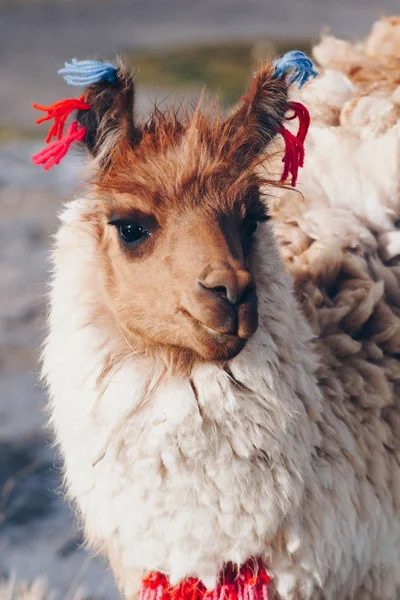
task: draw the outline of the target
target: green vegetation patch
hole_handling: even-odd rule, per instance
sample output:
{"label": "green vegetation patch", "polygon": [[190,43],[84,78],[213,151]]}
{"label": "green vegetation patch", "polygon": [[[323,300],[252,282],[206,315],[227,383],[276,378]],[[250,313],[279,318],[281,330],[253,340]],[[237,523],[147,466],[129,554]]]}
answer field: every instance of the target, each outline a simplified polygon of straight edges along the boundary
{"label": "green vegetation patch", "polygon": [[245,89],[255,65],[267,58],[277,56],[288,50],[296,48],[309,53],[311,45],[310,41],[298,40],[284,40],[274,41],[268,41],[219,43],[160,49],[152,51],[140,51],[123,53],[134,67],[138,69],[138,76],[141,83],[159,87],[181,90],[190,87],[200,87],[205,86],[211,90],[219,90],[221,101],[225,104],[231,104],[240,98]]}

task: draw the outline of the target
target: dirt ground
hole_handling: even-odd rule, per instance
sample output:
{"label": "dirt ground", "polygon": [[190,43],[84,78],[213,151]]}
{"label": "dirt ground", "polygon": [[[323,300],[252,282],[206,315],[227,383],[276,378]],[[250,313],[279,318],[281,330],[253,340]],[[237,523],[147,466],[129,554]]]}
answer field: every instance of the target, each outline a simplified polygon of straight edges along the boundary
{"label": "dirt ground", "polygon": [[76,157],[68,160],[45,178],[30,163],[30,155],[40,146],[27,142],[19,142],[0,147],[0,174],[1,178],[0,199],[0,317],[0,578],[15,574],[17,579],[31,581],[41,574],[45,574],[50,587],[57,592],[57,597],[71,599],[82,585],[87,596],[118,598],[111,576],[101,561],[93,558],[81,547],[82,541],[73,519],[72,511],[63,501],[60,486],[60,467],[58,458],[50,445],[50,434],[46,428],[44,411],[45,395],[38,381],[38,359],[43,333],[49,240],[56,227],[56,214],[63,200],[72,194],[78,170]]}
{"label": "dirt ground", "polygon": [[[66,95],[65,85],[55,74],[64,61],[72,57],[112,56],[114,52],[201,40],[255,38],[265,36],[317,37],[323,26],[330,26],[335,33],[352,37],[364,35],[378,16],[400,11],[399,0],[384,0],[380,3],[369,0],[203,0],[48,0],[0,0],[0,131],[7,140],[0,144],[0,227],[0,579],[14,573],[18,580],[31,580],[44,573],[57,598],[71,600],[81,587],[87,597],[113,599],[118,597],[111,575],[100,559],[94,559],[85,551],[70,508],[63,501],[60,486],[60,466],[58,456],[51,447],[44,414],[45,395],[38,382],[38,355],[43,335],[49,240],[57,225],[57,213],[63,201],[73,194],[79,180],[82,161],[76,153],[69,157],[58,167],[47,173],[31,165],[30,156],[43,145],[25,136],[31,133],[34,116],[29,105],[34,101],[49,103]],[[138,98],[139,112],[146,113],[157,91],[157,81],[152,88],[143,89]]]}

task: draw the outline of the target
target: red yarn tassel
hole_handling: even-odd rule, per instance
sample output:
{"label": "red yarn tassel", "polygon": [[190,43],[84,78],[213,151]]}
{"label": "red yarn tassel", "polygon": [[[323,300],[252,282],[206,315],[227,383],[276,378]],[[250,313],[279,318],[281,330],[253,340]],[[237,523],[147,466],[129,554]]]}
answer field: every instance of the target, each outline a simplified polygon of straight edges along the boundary
{"label": "red yarn tassel", "polygon": [[44,106],[37,104],[33,104],[33,108],[47,113],[47,115],[36,120],[36,124],[40,124],[49,120],[54,119],[54,123],[50,129],[44,142],[49,143],[53,137],[55,137],[60,140],[62,138],[66,121],[71,112],[75,110],[87,110],[91,108],[89,104],[84,101],[84,97],[83,95],[78,99],[74,98],[61,100],[49,106]]}
{"label": "red yarn tassel", "polygon": [[73,142],[80,142],[84,140],[86,133],[86,127],[83,126],[78,129],[78,122],[73,122],[68,129],[67,133],[60,139],[51,143],[32,157],[32,160],[35,165],[41,165],[45,170],[49,170],[53,166],[58,164],[68,151]]}
{"label": "red yarn tassel", "polygon": [[201,581],[195,578],[189,578],[175,586],[171,586],[167,577],[157,572],[150,573],[142,582],[140,596],[140,600],[264,600],[268,600],[268,591],[267,587],[270,582],[270,578],[263,567],[261,561],[250,560],[240,568],[228,563],[220,574],[218,583],[214,590],[207,590]]}
{"label": "red yarn tassel", "polygon": [[282,126],[278,129],[285,141],[285,153],[283,158],[284,168],[280,182],[284,182],[291,173],[291,185],[295,187],[297,180],[299,168],[304,166],[304,161],[305,153],[304,144],[310,123],[310,116],[306,107],[300,103],[291,101],[288,104],[288,108],[294,111],[294,115],[286,119],[291,120],[297,118],[299,119],[299,128],[296,135],[292,134],[289,130]]}

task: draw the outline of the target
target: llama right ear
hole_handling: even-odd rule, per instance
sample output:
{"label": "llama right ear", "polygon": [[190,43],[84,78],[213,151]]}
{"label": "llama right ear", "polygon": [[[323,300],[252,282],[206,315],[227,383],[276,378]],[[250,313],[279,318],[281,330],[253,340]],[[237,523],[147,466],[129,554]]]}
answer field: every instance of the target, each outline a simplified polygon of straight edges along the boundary
{"label": "llama right ear", "polygon": [[103,63],[95,61],[78,61],[74,59],[70,64],[66,63],[65,68],[58,71],[70,85],[87,86],[85,96],[85,102],[90,106],[89,110],[78,110],[76,117],[79,124],[87,130],[84,141],[92,155],[96,157],[103,157],[100,161],[102,165],[116,147],[117,140],[121,148],[125,144],[131,145],[137,143],[140,137],[140,132],[134,122],[134,81],[132,75],[121,62],[117,67],[109,63]]}
{"label": "llama right ear", "polygon": [[[140,141],[140,130],[134,123],[134,79],[121,62],[118,67],[108,63],[93,61],[78,61],[74,58],[71,63],[67,63],[59,72],[70,85],[86,87],[85,93],[79,98],[64,99],[49,106],[33,105],[36,108],[48,114],[38,119],[37,123],[55,119],[46,140],[49,145],[33,157],[33,162],[47,170],[60,162],[73,142],[83,142],[102,169],[109,168],[116,153],[124,152],[127,146],[132,146]],[[75,110],[75,120],[64,135],[64,129],[67,118]],[[50,142],[54,136],[56,141]]]}

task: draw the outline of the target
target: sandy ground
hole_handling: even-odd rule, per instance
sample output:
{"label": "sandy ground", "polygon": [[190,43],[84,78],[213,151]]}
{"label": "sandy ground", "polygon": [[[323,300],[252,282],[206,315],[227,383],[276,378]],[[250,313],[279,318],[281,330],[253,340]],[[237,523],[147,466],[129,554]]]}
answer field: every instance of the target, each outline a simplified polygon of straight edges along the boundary
{"label": "sandy ground", "polygon": [[[72,195],[79,179],[81,161],[78,156],[70,156],[58,167],[47,174],[31,165],[30,156],[41,147],[40,143],[21,141],[0,145],[0,504],[0,576],[8,577],[13,571],[17,578],[31,580],[44,572],[59,599],[71,600],[80,586],[88,597],[112,599],[119,598],[111,576],[101,560],[92,558],[81,546],[81,539],[70,508],[63,503],[60,487],[60,467],[57,455],[51,448],[43,410],[45,395],[37,379],[39,346],[43,337],[43,321],[48,264],[46,260],[50,237],[57,225],[56,214],[64,200]],[[67,94],[65,86],[54,73],[69,57],[106,56],[125,49],[216,38],[252,38],[274,35],[317,36],[322,26],[328,25],[337,33],[353,37],[365,35],[376,17],[400,10],[399,0],[383,0],[380,4],[367,0],[201,0],[90,0],[12,1],[0,0],[0,128],[20,129],[31,128],[34,116],[29,107],[32,100],[48,103]],[[143,89],[139,97],[139,112],[146,112],[156,91]]]}

